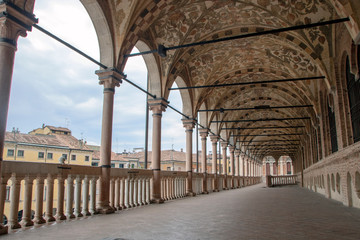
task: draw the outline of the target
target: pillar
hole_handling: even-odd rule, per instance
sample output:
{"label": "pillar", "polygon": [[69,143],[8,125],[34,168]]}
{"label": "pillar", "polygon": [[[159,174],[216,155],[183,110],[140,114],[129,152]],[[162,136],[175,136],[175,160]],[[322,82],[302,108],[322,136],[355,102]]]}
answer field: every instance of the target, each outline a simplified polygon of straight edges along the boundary
{"label": "pillar", "polygon": [[218,192],[219,191],[218,188],[217,171],[217,143],[219,138],[217,135],[213,135],[209,137],[212,143],[212,174],[214,174],[214,192]]}
{"label": "pillar", "polygon": [[27,227],[35,225],[31,219],[31,212],[32,194],[33,182],[33,178],[26,176],[25,179],[25,183],[24,187],[25,187],[24,195],[23,210],[23,214],[21,224],[23,227]]}
{"label": "pillar", "polygon": [[54,181],[53,176],[49,174],[46,180],[47,191],[46,194],[46,203],[45,220],[48,222],[52,222],[56,220],[53,215],[53,210],[54,186]]}
{"label": "pillar", "polygon": [[193,192],[192,181],[192,139],[193,129],[195,125],[193,119],[182,119],[183,125],[186,130],[185,129],[186,135],[186,169],[187,175],[186,194],[189,196],[193,196],[197,195]]}
{"label": "pillar", "polygon": [[166,109],[168,102],[163,99],[154,99],[152,100],[148,100],[150,110],[152,111],[153,120],[152,137],[152,164],[153,178],[152,185],[153,183],[152,200],[150,201],[157,203],[162,203],[165,201],[161,197],[161,124],[162,112]]}
{"label": "pillar", "polygon": [[42,224],[46,222],[44,218],[43,217],[43,212],[44,190],[44,180],[42,177],[38,177],[36,180],[35,196],[36,198],[35,210],[35,214],[33,222],[37,224]]}
{"label": "pillar", "polygon": [[227,160],[227,156],[226,152],[227,150],[228,142],[224,141],[222,143],[221,141],[222,153],[222,162],[223,166],[222,170],[223,168],[224,181],[223,188],[227,190],[229,186],[226,185],[228,185],[227,182],[227,175],[228,171]]}
{"label": "pillar", "polygon": [[114,209],[110,207],[109,195],[110,193],[110,179],[111,157],[112,134],[113,116],[113,109],[114,101],[115,87],[120,86],[121,80],[124,76],[120,74],[113,69],[108,70],[101,70],[95,71],[99,78],[99,84],[104,86],[103,94],[103,101],[102,124],[101,137],[100,156],[100,160],[101,174],[99,188],[99,196],[97,204],[97,210],[101,213],[107,214],[109,213],[113,213]]}
{"label": "pillar", "polygon": [[207,153],[206,144],[208,133],[208,129],[202,128],[204,129],[199,129],[199,131],[201,139],[201,147],[202,145],[201,152],[201,165],[203,176],[203,181],[202,185],[203,185],[202,189],[202,193],[204,194],[208,194],[207,185]]}
{"label": "pillar", "polygon": [[[37,21],[32,13],[33,12],[34,0],[28,1],[17,1],[15,7],[14,3],[1,1],[0,4],[0,13],[8,13],[0,15],[0,172],[1,170],[1,165],[3,154],[7,119],[13,70],[14,66],[15,53],[17,49],[17,41],[19,36],[26,37],[26,31],[31,31],[31,26]],[[0,234],[6,234],[8,229],[0,222]],[[25,24],[21,25],[10,19],[9,15],[19,20]],[[25,10],[29,13],[25,15],[16,9]],[[15,223],[15,227],[21,226]]]}
{"label": "pillar", "polygon": [[228,187],[231,187],[233,190],[234,186],[234,180],[235,172],[235,168],[234,164],[235,166],[234,158],[235,160],[234,154],[235,148],[234,146],[230,146],[229,148],[230,156],[230,166],[231,172],[230,170],[231,180],[231,186]]}
{"label": "pillar", "polygon": [[240,186],[240,152],[241,154],[240,150],[235,150],[235,175],[237,179],[237,188],[241,187]]}

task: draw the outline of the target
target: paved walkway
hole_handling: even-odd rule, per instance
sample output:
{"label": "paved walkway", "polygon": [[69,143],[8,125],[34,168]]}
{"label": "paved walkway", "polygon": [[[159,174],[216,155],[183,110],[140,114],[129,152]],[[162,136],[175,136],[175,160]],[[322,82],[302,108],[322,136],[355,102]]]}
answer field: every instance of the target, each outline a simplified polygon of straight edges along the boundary
{"label": "paved walkway", "polygon": [[122,211],[109,215],[100,215],[81,220],[76,220],[54,224],[50,226],[43,226],[1,236],[0,240],[11,239],[92,239],[100,240],[157,239],[267,239],[305,239],[309,240],[316,239],[360,239],[360,210],[346,207],[339,203],[328,199],[316,193],[294,186],[271,188],[265,188],[263,184],[233,190],[170,201],[160,205],[150,205]]}

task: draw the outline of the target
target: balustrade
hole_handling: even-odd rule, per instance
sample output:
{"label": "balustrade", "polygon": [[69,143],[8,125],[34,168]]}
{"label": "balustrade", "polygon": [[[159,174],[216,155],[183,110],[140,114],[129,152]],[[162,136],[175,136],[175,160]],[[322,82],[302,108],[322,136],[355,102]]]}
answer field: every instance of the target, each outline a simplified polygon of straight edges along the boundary
{"label": "balustrade", "polygon": [[[97,214],[96,203],[98,187],[97,183],[101,175],[101,168],[88,166],[36,163],[3,161],[1,170],[0,187],[0,220],[4,215],[8,181],[10,185],[10,202],[9,212],[7,212],[8,228],[13,229],[51,222]],[[111,207],[117,210],[150,204],[151,199],[153,171],[138,169],[118,169],[112,168],[110,172],[110,186],[109,199]],[[161,196],[163,200],[170,200],[185,197],[188,178],[187,172],[167,171],[161,171]],[[225,183],[229,186],[238,187],[243,178],[223,175],[207,174],[205,183],[203,173],[192,173],[192,185],[194,194],[202,194],[205,186],[207,187],[207,192],[214,192],[217,185],[218,190],[222,190]],[[274,183],[285,183],[291,181],[274,179]],[[23,216],[18,217],[20,207]],[[36,210],[32,220],[32,209]],[[56,207],[56,215],[53,215],[54,207]],[[20,202],[20,196],[24,197]]]}
{"label": "balustrade", "polygon": [[266,176],[266,185],[269,187],[284,185],[293,185],[297,184],[296,181],[296,177],[298,176],[294,175],[276,176],[272,176],[268,175],[270,176]]}

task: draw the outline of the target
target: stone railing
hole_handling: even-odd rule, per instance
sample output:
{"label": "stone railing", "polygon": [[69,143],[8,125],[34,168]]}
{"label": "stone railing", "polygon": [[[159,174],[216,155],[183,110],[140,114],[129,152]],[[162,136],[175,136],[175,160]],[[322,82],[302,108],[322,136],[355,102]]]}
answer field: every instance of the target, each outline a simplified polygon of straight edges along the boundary
{"label": "stone railing", "polygon": [[292,185],[297,184],[296,179],[296,175],[292,175],[276,176],[272,176],[268,175],[270,176],[266,176],[266,183],[267,187],[270,187],[284,185]]}
{"label": "stone railing", "polygon": [[[30,226],[43,223],[83,217],[98,213],[96,207],[97,195],[99,191],[99,180],[101,176],[101,168],[88,166],[54,164],[12,161],[2,161],[1,165],[0,190],[0,219],[3,219],[5,213],[8,228],[13,229]],[[119,169],[111,168],[110,176],[109,206],[115,210],[119,210],[149,204],[151,200],[153,171],[138,169]],[[164,201],[186,197],[186,183],[188,176],[187,172],[169,171],[161,171],[161,197]],[[204,173],[192,173],[192,180],[193,193],[203,194],[203,184],[206,184],[208,192],[213,192],[216,186],[219,191],[223,190],[226,182],[229,189],[232,186],[236,187],[244,181],[244,177],[238,177],[208,174],[204,183]]]}
{"label": "stone railing", "polygon": [[187,174],[186,172],[172,171],[161,171],[161,198],[166,201],[166,200],[170,200],[179,198],[187,196],[186,195],[186,188]]}

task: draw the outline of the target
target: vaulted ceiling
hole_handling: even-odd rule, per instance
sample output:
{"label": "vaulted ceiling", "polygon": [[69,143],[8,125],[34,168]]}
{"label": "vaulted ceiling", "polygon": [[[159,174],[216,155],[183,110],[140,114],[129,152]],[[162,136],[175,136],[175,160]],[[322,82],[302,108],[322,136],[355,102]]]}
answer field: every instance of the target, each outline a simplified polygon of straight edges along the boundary
{"label": "vaulted ceiling", "polygon": [[[253,154],[272,155],[276,158],[283,154],[294,156],[294,150],[298,145],[317,123],[317,117],[319,113],[319,88],[330,88],[333,81],[332,65],[334,33],[334,24],[308,29],[270,34],[167,51],[166,58],[154,53],[152,58],[158,68],[151,68],[150,73],[157,72],[157,78],[152,78],[157,84],[163,98],[167,98],[174,81],[180,78],[183,85],[188,87],[234,83],[252,83],[240,86],[184,89],[179,91],[188,91],[187,110],[195,117],[198,110],[229,109],[243,109],[234,111],[210,111],[200,116],[206,116],[205,125],[215,133],[225,137],[239,148],[246,146]],[[104,13],[104,17],[109,24],[109,29],[113,44],[112,48],[114,65],[122,70],[126,64],[127,56],[140,40],[151,49],[157,49],[159,45],[168,47],[275,29],[336,19],[340,19],[339,10],[344,5],[356,8],[356,1],[341,1],[342,5],[336,1],[314,0],[299,1],[295,0],[231,0],[211,1],[189,0],[110,0],[98,2]],[[310,77],[323,75],[326,79],[256,84],[257,81]],[[301,118],[307,116],[311,119],[260,121],[247,121],[252,120],[278,118]],[[270,109],[263,106],[278,107],[295,106],[312,105],[311,107],[301,107]],[[95,0],[84,0],[84,5]],[[357,19],[351,19],[353,25]],[[281,145],[287,148],[275,147]]]}

